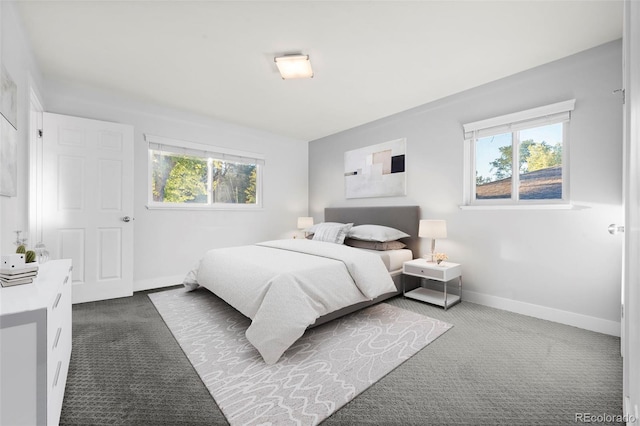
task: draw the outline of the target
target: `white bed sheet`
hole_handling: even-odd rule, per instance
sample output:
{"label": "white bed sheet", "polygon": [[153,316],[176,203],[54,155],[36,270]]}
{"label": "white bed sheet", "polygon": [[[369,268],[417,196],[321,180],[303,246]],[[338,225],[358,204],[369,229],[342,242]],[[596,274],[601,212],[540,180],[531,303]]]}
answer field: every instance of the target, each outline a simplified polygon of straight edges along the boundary
{"label": "white bed sheet", "polygon": [[403,263],[413,259],[413,252],[409,249],[386,250],[384,251],[364,249],[359,249],[364,251],[373,253],[378,255],[382,260],[385,266],[389,272],[393,272],[402,269]]}

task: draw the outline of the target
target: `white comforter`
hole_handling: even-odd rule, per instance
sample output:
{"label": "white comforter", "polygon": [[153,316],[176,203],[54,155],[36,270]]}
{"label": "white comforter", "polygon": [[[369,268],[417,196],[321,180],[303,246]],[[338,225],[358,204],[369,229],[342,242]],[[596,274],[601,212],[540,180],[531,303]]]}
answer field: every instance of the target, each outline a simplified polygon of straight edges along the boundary
{"label": "white comforter", "polygon": [[396,291],[396,287],[379,256],[346,246],[303,239],[267,241],[255,245],[209,250],[195,269],[188,274],[184,282],[187,288],[194,289],[199,285],[207,288],[253,321],[246,332],[247,339],[260,353],[267,364],[274,364],[318,317],[359,302],[370,300],[382,294]]}

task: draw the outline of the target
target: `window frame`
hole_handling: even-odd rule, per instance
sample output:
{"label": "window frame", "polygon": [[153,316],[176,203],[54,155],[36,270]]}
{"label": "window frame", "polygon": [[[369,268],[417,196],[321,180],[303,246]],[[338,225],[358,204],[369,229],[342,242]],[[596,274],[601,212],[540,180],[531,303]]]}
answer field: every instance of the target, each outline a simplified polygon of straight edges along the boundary
{"label": "window frame", "polygon": [[[575,107],[575,99],[506,115],[470,123],[463,125],[464,133],[464,180],[463,203],[460,207],[465,208],[570,208],[570,175],[569,171],[570,133],[569,125],[572,111]],[[520,199],[520,173],[519,168],[520,142],[520,132],[526,130],[559,123],[563,123],[562,136],[562,199],[534,199],[526,200]],[[512,139],[512,160],[511,194],[509,198],[493,199],[476,199],[476,141],[482,137],[511,133]]]}
{"label": "window frame", "polygon": [[[263,206],[263,181],[265,160],[262,154],[240,151],[187,141],[145,134],[148,161],[147,174],[147,209],[184,210],[261,210]],[[233,162],[233,158],[248,160],[256,166],[256,203],[219,203],[213,202],[205,204],[201,203],[178,203],[154,201],[152,188],[153,178],[153,161],[152,150],[157,149],[151,145],[160,147],[177,154],[183,153],[186,155],[199,157],[206,160],[211,159]],[[208,182],[207,186],[209,191],[212,183]]]}

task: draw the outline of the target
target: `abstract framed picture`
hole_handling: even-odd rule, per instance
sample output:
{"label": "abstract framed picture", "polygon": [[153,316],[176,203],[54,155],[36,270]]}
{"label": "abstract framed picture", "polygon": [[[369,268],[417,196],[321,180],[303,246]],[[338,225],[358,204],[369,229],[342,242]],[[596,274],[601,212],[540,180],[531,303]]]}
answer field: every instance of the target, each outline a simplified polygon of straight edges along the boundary
{"label": "abstract framed picture", "polygon": [[0,75],[0,112],[8,121],[12,125],[14,129],[17,129],[17,87],[15,83],[4,66],[2,65]]}
{"label": "abstract framed picture", "polygon": [[344,156],[345,170],[345,198],[363,198],[401,196],[406,195],[406,183],[405,162],[406,138],[395,140],[345,152]]}
{"label": "abstract framed picture", "polygon": [[0,117],[0,195],[7,196],[17,196],[17,130],[4,117]]}

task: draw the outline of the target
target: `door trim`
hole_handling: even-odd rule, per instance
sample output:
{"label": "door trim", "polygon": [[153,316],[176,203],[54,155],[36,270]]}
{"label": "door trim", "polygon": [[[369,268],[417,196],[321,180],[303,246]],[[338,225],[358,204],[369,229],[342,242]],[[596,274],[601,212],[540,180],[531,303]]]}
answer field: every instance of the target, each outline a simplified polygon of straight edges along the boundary
{"label": "door trim", "polygon": [[42,138],[39,132],[42,128],[44,108],[39,96],[38,91],[30,75],[29,77],[29,103],[30,107],[29,112],[29,185],[28,208],[28,223],[29,235],[31,239],[30,243],[34,245],[42,240],[42,195],[43,191],[42,186]]}

